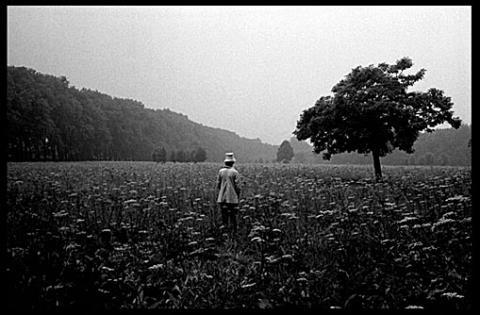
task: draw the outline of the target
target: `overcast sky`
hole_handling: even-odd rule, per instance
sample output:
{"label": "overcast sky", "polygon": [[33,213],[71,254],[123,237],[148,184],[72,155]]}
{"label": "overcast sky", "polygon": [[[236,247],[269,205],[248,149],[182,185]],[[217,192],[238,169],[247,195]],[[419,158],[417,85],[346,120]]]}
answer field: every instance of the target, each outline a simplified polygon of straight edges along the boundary
{"label": "overcast sky", "polygon": [[67,77],[71,85],[100,91],[115,97],[136,99],[149,108],[167,108],[188,115],[191,120],[205,125],[227,129],[247,138],[259,138],[264,142],[275,144],[290,138],[302,111],[312,106],[319,97],[330,94],[332,87],[355,67],[385,62],[392,63],[406,55],[413,59],[412,73],[422,68],[428,69],[425,78],[414,86],[414,90],[424,91],[432,86],[441,89],[454,101],[454,112],[465,122],[471,125],[471,6],[411,6],[407,7],[393,6],[219,7],[86,7],[78,6],[56,7],[8,6],[7,11],[7,65],[30,67],[42,73]]}

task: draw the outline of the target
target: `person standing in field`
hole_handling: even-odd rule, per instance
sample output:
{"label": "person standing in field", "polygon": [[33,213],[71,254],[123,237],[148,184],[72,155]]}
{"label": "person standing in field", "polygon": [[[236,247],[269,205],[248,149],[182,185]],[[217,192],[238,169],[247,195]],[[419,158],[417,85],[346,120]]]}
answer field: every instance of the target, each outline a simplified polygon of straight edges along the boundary
{"label": "person standing in field", "polygon": [[233,155],[233,153],[226,153],[226,157],[224,161],[225,165],[220,169],[218,174],[216,188],[218,191],[218,195],[217,202],[220,207],[223,226],[225,229],[230,223],[230,227],[234,234],[237,232],[237,224],[236,217],[238,210],[240,191],[238,184],[239,177],[239,173],[233,166],[236,160]]}

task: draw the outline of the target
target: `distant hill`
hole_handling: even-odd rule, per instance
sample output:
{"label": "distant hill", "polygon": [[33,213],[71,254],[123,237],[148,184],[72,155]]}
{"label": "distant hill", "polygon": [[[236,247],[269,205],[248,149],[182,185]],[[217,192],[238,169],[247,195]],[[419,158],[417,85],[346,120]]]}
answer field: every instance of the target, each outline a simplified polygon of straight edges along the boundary
{"label": "distant hill", "polygon": [[[438,129],[431,133],[421,133],[414,145],[415,152],[412,154],[408,154],[403,151],[396,150],[381,159],[382,165],[438,165],[467,166],[471,166],[471,149],[468,145],[471,138],[471,126],[467,125],[463,125],[458,129],[449,128],[447,129]],[[299,141],[292,137],[290,141],[295,153],[294,162],[301,163],[347,164],[373,164],[372,156],[355,153],[344,153],[332,156],[330,161],[323,160],[320,153],[319,155],[312,153],[312,146],[304,141]]]}
{"label": "distant hill", "polygon": [[42,74],[30,68],[9,66],[7,72],[8,160],[22,161],[43,160],[151,160],[155,148],[162,147],[167,151],[167,155],[180,150],[188,152],[200,147],[207,151],[207,161],[223,161],[225,152],[233,151],[240,162],[245,162],[262,160],[271,161],[275,159],[278,146],[263,143],[258,139],[249,139],[241,137],[233,132],[217,128],[208,127],[190,120],[186,116],[167,109],[154,110],[147,108],[140,102],[134,100],[116,98],[99,92],[86,89],[79,90],[69,85],[68,78]]}

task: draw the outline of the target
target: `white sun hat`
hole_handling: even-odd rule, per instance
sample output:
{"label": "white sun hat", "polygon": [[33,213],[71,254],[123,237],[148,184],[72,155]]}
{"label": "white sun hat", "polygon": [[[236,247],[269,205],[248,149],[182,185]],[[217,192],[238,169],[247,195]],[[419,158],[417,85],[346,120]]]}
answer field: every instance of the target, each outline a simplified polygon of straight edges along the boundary
{"label": "white sun hat", "polygon": [[225,153],[226,158],[225,158],[224,162],[235,162],[236,160],[234,156],[234,153],[232,152],[228,153]]}

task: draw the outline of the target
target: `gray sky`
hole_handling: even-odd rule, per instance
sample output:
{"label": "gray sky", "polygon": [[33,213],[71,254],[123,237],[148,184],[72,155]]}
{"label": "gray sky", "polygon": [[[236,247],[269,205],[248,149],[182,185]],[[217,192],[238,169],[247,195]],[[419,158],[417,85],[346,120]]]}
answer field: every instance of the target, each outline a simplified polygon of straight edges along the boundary
{"label": "gray sky", "polygon": [[83,6],[58,7],[8,6],[7,11],[7,65],[30,67],[42,73],[58,76],[65,75],[72,86],[97,90],[115,97],[136,99],[151,108],[167,108],[188,115],[191,120],[210,126],[231,130],[247,138],[259,138],[264,142],[275,144],[290,138],[302,111],[312,106],[319,97],[330,94],[332,87],[355,67],[385,62],[392,63],[405,56],[411,57],[414,63],[411,72],[427,68],[426,77],[414,86],[414,90],[424,91],[432,86],[441,89],[454,101],[454,112],[466,123],[471,124],[471,7],[463,6],[397,6],[211,7],[93,7]]}

